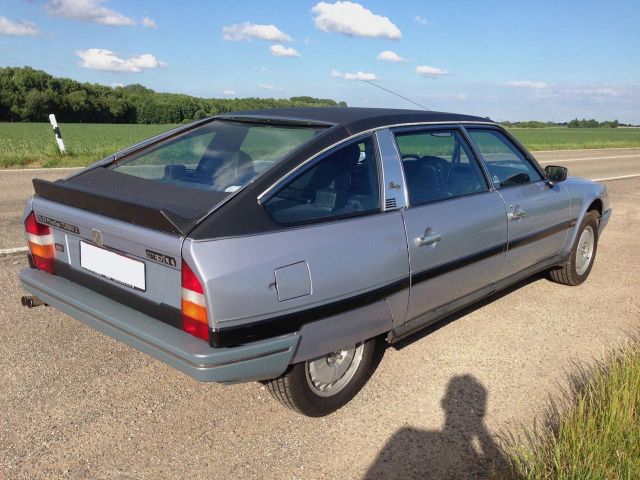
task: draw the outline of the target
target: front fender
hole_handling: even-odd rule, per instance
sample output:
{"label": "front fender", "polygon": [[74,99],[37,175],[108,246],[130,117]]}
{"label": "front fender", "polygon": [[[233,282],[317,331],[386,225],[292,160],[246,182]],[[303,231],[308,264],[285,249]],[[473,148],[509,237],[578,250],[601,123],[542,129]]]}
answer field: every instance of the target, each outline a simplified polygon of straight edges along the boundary
{"label": "front fender", "polygon": [[569,253],[575,241],[579,228],[583,221],[585,216],[592,206],[596,207],[599,211],[599,215],[605,217],[604,222],[598,233],[600,235],[610,215],[610,208],[607,190],[604,184],[577,177],[570,177],[562,183],[569,193],[571,217],[573,221],[568,234],[563,249],[563,253]]}

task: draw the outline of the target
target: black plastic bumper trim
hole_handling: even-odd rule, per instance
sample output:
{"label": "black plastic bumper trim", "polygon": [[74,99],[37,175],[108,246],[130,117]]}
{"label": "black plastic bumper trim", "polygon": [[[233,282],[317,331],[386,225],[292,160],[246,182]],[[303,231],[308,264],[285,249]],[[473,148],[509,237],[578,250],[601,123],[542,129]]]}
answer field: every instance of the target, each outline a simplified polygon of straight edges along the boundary
{"label": "black plastic bumper trim", "polygon": [[136,310],[149,316],[179,329],[181,328],[182,318],[181,310],[163,303],[156,303],[141,297],[138,293],[130,292],[123,287],[110,284],[108,281],[98,278],[77,269],[72,268],[69,264],[58,261],[54,261],[54,271],[56,276],[59,276]]}

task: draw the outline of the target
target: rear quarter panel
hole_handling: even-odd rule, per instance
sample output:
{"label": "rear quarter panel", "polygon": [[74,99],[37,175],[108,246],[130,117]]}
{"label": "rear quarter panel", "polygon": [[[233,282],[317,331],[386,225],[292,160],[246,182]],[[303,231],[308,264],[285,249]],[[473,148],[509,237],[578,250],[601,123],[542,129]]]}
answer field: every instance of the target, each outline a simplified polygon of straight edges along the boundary
{"label": "rear quarter panel", "polygon": [[[407,277],[409,269],[406,241],[401,213],[394,211],[340,221],[332,221],[256,235],[202,241],[184,240],[183,256],[197,271],[204,282],[208,313],[212,327],[221,328],[250,323],[336,301],[383,286]],[[310,279],[310,294],[281,300],[276,286],[276,269],[307,262]],[[387,306],[389,329],[393,321],[403,321],[406,310],[398,309],[395,319]]]}

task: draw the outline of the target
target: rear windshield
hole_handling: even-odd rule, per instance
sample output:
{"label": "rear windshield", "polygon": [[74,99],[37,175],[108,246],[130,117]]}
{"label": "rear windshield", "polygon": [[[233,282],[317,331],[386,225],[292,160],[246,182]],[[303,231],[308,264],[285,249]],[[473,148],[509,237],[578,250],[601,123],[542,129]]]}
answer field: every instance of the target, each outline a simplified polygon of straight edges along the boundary
{"label": "rear windshield", "polygon": [[111,168],[121,173],[185,187],[221,192],[234,192],[285,157],[290,152],[309,140],[323,129],[318,127],[284,126],[279,125],[255,124],[222,120],[214,120],[177,137],[132,155]]}

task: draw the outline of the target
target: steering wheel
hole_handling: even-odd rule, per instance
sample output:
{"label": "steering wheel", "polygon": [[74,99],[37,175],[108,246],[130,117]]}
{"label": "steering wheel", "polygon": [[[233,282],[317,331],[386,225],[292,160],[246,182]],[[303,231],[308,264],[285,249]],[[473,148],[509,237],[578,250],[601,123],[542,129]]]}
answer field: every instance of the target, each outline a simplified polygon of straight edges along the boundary
{"label": "steering wheel", "polygon": [[449,163],[442,158],[435,156],[427,156],[428,159],[436,170],[436,172],[438,175],[441,186],[443,186],[447,184],[450,178],[451,171],[451,167]]}

